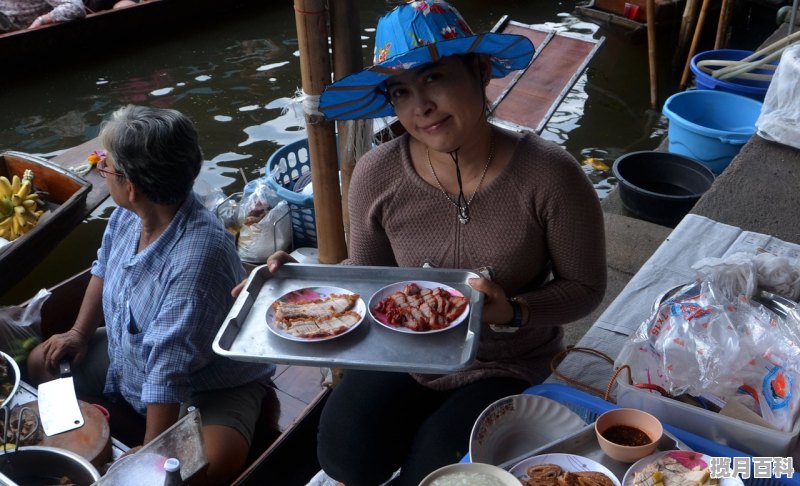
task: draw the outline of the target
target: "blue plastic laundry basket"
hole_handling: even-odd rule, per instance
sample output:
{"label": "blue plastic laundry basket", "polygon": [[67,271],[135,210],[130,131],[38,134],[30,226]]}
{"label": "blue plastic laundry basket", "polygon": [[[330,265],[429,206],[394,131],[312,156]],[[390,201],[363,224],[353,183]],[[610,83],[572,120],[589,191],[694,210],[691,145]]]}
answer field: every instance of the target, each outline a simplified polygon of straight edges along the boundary
{"label": "blue plastic laundry basket", "polygon": [[[294,248],[305,247],[317,247],[317,237],[313,196],[294,192],[294,186],[298,179],[311,171],[311,164],[308,145],[308,139],[302,139],[281,147],[272,154],[266,164],[267,182],[278,193],[279,197],[287,201],[290,208],[293,231],[293,244]],[[274,167],[279,167],[276,178],[269,177]]]}

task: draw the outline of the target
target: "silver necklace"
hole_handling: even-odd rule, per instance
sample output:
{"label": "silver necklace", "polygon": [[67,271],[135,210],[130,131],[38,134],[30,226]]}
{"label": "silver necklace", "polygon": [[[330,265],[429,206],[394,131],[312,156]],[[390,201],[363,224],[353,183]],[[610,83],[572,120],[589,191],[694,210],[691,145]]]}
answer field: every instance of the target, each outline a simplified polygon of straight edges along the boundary
{"label": "silver necklace", "polygon": [[444,189],[435,171],[430,157],[429,148],[426,147],[426,155],[428,163],[437,185],[442,193],[457,209],[457,217],[459,222],[464,225],[470,222],[469,207],[481,186],[487,172],[488,168],[492,161],[494,156],[494,137],[492,136],[490,143],[490,149],[488,157],[477,186],[469,199],[465,199],[462,189],[462,180],[458,160],[457,151],[450,154],[454,161],[456,166],[458,185],[459,183],[459,195],[457,200],[454,200]]}

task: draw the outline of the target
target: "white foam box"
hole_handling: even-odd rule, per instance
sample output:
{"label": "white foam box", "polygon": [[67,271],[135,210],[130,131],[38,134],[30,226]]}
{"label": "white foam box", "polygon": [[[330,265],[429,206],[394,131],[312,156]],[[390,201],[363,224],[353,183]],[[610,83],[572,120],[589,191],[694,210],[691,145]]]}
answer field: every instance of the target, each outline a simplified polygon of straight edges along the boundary
{"label": "white foam box", "polygon": [[792,432],[786,432],[747,422],[684,403],[647,390],[637,388],[623,381],[619,381],[617,391],[617,405],[621,407],[634,408],[646,411],[668,424],[754,456],[784,457],[792,456],[800,433],[800,420],[796,420]]}

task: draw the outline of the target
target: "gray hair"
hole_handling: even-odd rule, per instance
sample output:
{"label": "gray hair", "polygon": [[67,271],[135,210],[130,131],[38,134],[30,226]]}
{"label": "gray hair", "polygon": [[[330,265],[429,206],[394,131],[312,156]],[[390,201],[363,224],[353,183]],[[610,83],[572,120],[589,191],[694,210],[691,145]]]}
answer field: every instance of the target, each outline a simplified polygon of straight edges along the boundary
{"label": "gray hair", "polygon": [[157,204],[173,204],[182,202],[190,193],[203,163],[203,155],[199,146],[197,132],[188,117],[175,110],[129,105],[115,111],[103,125],[100,135],[100,142],[110,154],[118,171],[123,173],[148,199]]}

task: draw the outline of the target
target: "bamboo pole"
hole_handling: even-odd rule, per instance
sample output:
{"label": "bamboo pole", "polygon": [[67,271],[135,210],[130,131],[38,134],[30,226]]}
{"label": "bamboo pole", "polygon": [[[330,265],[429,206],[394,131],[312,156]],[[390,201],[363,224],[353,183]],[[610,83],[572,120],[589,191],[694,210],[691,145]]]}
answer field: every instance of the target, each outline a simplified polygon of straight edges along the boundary
{"label": "bamboo pole", "polygon": [[[333,48],[333,57],[334,79],[338,80],[347,75],[361,70],[363,66],[361,51],[360,23],[356,0],[330,0],[329,4],[331,23],[331,33]],[[349,212],[348,207],[349,185],[358,155],[354,148],[362,145],[354,140],[359,134],[353,125],[362,122],[356,121],[355,123],[337,122],[339,145],[339,160],[342,182],[342,214],[345,237],[349,242]]]}
{"label": "bamboo pole", "polygon": [[687,84],[691,59],[694,55],[701,35],[710,0],[703,0],[703,1],[691,45],[684,67],[680,83],[682,89]]}
{"label": "bamboo pole", "polygon": [[691,33],[696,20],[697,10],[697,0],[687,0],[682,18],[677,49],[672,63],[676,66],[681,65],[688,45],[691,39]]}
{"label": "bamboo pole", "polygon": [[[328,120],[314,107],[307,108],[304,102],[304,110],[309,146],[309,153],[314,191],[314,202],[318,247],[318,256],[320,263],[338,263],[347,257],[347,251],[344,238],[334,124]],[[300,57],[302,88],[305,96],[310,98],[319,96],[330,81],[331,71],[327,35],[325,0],[294,0],[294,5]]]}
{"label": "bamboo pole", "polygon": [[657,62],[656,57],[657,53],[656,44],[655,17],[655,0],[647,0],[646,7],[646,15],[648,39],[648,51],[650,78],[650,94],[651,108],[655,110],[658,106],[657,81]]}
{"label": "bamboo pole", "polygon": [[727,33],[729,26],[733,0],[722,0],[720,9],[720,13],[714,47],[714,50],[724,48],[727,44]]}

